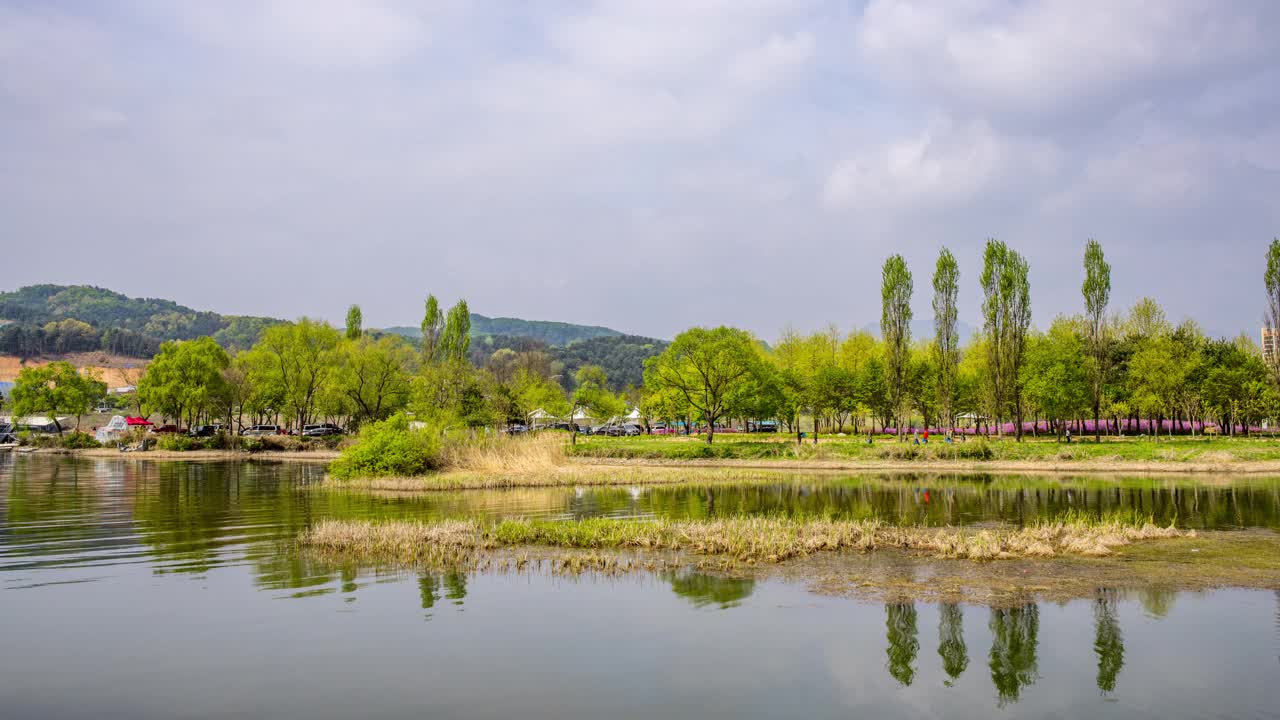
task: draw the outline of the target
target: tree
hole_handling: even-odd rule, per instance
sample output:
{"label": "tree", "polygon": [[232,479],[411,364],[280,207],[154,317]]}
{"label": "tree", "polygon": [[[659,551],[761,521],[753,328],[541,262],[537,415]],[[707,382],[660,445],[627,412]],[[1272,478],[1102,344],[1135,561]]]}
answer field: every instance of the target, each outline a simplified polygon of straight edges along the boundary
{"label": "tree", "polygon": [[[1280,345],[1280,310],[1280,237],[1272,241],[1268,248],[1264,276],[1264,281],[1267,294],[1267,307],[1265,315],[1265,325],[1270,335],[1273,349]],[[1280,353],[1274,350],[1265,356],[1273,383],[1280,389]]]}
{"label": "tree", "polygon": [[422,340],[422,355],[424,364],[429,364],[436,361],[439,342],[443,328],[444,318],[440,310],[438,301],[434,295],[429,294],[425,302],[425,313],[421,324]]}
{"label": "tree", "polygon": [[410,378],[415,362],[415,351],[399,336],[384,336],[375,340],[365,335],[343,343],[339,356],[340,368],[336,379],[338,391],[350,405],[352,425],[358,426],[364,422],[383,420],[407,406],[410,393]]}
{"label": "tree", "polygon": [[716,423],[747,402],[748,394],[761,370],[761,360],[755,339],[745,331],[727,327],[711,328],[693,328],[680,333],[663,353],[646,361],[645,385],[656,390],[668,389],[677,392],[700,419],[708,424],[707,443],[713,443]]}
{"label": "tree", "polygon": [[1087,243],[1084,258],[1085,278],[1082,288],[1086,309],[1087,344],[1092,363],[1090,367],[1090,388],[1093,407],[1095,442],[1101,441],[1100,415],[1104,381],[1106,374],[1106,324],[1105,315],[1111,288],[1110,265],[1106,262],[1101,244],[1091,238]]}
{"label": "tree", "polygon": [[916,672],[915,663],[919,648],[917,618],[917,612],[913,603],[891,603],[886,605],[887,668],[891,676],[903,686],[911,686]]}
{"label": "tree", "polygon": [[950,679],[946,683],[950,686],[967,668],[969,661],[967,646],[963,634],[963,609],[958,603],[942,603],[939,607],[939,633],[938,654],[942,658],[944,670]]}
{"label": "tree", "polygon": [[570,397],[569,408],[571,443],[576,444],[577,426],[573,419],[580,411],[589,412],[590,416],[598,419],[611,417],[621,414],[625,408],[625,402],[620,398],[609,391],[607,375],[600,367],[587,365],[580,368],[575,375],[575,389]]}
{"label": "tree", "polygon": [[910,301],[913,290],[913,281],[904,259],[899,255],[893,255],[885,261],[882,270],[882,307],[881,330],[886,349],[886,382],[899,436],[902,436],[902,408],[905,400],[910,337],[910,323],[912,316]]}
{"label": "tree", "polygon": [[[995,413],[998,424],[1012,404],[1017,438],[1021,440],[1022,434],[1020,384],[1018,380],[1030,318],[1028,266],[1024,258],[1000,241],[989,239],[984,252],[984,267],[980,279],[984,297],[983,312]],[[999,432],[1003,433],[1002,423]]]}
{"label": "tree", "polygon": [[258,366],[263,375],[260,379],[263,383],[277,386],[283,406],[274,409],[286,411],[287,416],[301,425],[309,424],[313,418],[319,398],[330,387],[338,364],[335,357],[340,337],[335,329],[325,323],[303,318],[296,322],[278,325],[265,330],[261,343],[254,350],[265,354],[266,362]]}
{"label": "tree", "polygon": [[356,304],[352,304],[348,309],[346,317],[345,336],[347,340],[355,340],[361,337],[362,333],[362,312],[360,306]]}
{"label": "tree", "polygon": [[1042,411],[1051,420],[1058,436],[1062,435],[1067,422],[1085,412],[1089,399],[1089,378],[1083,343],[1071,321],[1059,317],[1051,327],[1049,333],[1032,337],[1028,344],[1025,363],[1021,369],[1021,380],[1027,400]]}
{"label": "tree", "polygon": [[1097,685],[1102,694],[1115,691],[1117,677],[1124,664],[1125,648],[1118,617],[1118,593],[1113,590],[1099,589],[1094,604],[1095,634],[1094,651],[1098,658]]}
{"label": "tree", "polygon": [[231,364],[227,353],[209,337],[183,341],[168,341],[162,344],[160,352],[147,367],[139,382],[138,393],[141,404],[150,410],[192,427],[199,417],[206,414],[222,415],[221,410],[226,407],[229,390],[224,373]]}
{"label": "tree", "polygon": [[959,344],[956,328],[958,315],[957,304],[959,278],[958,265],[952,253],[944,247],[939,254],[933,278],[934,297],[933,302],[935,337],[933,348],[937,375],[937,390],[940,415],[946,425],[945,432],[949,435],[954,424],[956,381],[960,359]]}
{"label": "tree", "polygon": [[467,360],[470,347],[470,313],[465,300],[460,300],[448,312],[443,331],[440,336],[436,356],[437,361],[446,362],[463,362]]}
{"label": "tree", "polygon": [[989,667],[993,683],[998,693],[998,703],[1002,707],[1019,699],[1022,689],[1031,685],[1037,679],[1039,614],[1037,605],[1030,604],[1019,607],[1009,608],[991,608],[989,626],[992,638],[989,654]]}
{"label": "tree", "polygon": [[57,416],[61,414],[76,415],[78,429],[80,416],[88,412],[94,402],[105,395],[106,385],[92,375],[81,375],[74,366],[67,362],[59,361],[36,367],[24,367],[19,372],[10,396],[15,425],[19,418],[40,413],[48,413],[52,418],[56,428],[61,435],[63,428]]}

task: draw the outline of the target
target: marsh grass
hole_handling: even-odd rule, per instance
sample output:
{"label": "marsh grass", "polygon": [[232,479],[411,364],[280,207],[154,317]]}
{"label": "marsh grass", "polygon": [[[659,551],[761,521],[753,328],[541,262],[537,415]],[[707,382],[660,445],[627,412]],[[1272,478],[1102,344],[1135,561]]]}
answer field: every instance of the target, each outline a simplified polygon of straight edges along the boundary
{"label": "marsh grass", "polygon": [[490,526],[474,521],[368,523],[329,520],[321,522],[300,536],[300,545],[330,553],[414,561],[426,559],[462,561],[489,549],[539,546],[598,551],[671,551],[721,557],[743,563],[778,562],[823,552],[902,550],[937,558],[987,560],[1067,555],[1106,556],[1119,547],[1143,540],[1194,536],[1194,532],[1158,527],[1145,518],[1117,515],[1097,518],[1077,515],[1022,528],[965,529],[891,526],[876,520],[843,520],[751,517],[689,521],[596,518],[572,521],[508,520]]}
{"label": "marsh grass", "polygon": [[546,473],[562,467],[568,462],[564,440],[554,434],[517,437],[494,436],[482,439],[453,442],[446,442],[441,452],[442,463],[444,470],[499,474],[522,473]]}

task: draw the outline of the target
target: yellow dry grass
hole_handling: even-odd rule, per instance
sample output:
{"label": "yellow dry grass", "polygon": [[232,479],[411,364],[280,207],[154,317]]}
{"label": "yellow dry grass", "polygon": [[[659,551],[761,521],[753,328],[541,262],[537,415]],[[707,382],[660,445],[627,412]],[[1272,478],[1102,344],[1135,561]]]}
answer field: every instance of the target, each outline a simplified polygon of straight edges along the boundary
{"label": "yellow dry grass", "polygon": [[988,529],[908,527],[888,526],[876,520],[814,520],[750,517],[700,521],[593,519],[578,521],[542,521],[510,520],[486,527],[475,521],[449,521],[440,523],[323,521],[299,537],[303,546],[334,553],[409,561],[450,556],[461,559],[480,551],[501,547],[539,546],[600,550],[667,550],[726,557],[742,562],[777,562],[821,552],[899,549],[934,557],[985,561],[998,559],[1068,555],[1104,556],[1119,547],[1138,541],[1194,535],[1174,528],[1162,528],[1146,522],[1072,520],[1029,527]]}

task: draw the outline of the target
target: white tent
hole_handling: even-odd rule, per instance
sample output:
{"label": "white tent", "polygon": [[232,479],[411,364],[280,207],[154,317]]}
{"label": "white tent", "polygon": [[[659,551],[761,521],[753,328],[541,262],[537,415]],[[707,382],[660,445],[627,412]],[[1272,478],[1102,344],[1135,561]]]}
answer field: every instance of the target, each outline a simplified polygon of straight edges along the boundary
{"label": "white tent", "polygon": [[638,408],[634,408],[622,419],[625,421],[631,423],[640,423],[643,418]]}
{"label": "white tent", "polygon": [[101,443],[105,443],[114,442],[120,439],[128,430],[127,422],[124,416],[114,415],[107,424],[101,427],[96,431],[95,436],[96,440]]}
{"label": "white tent", "polygon": [[542,424],[547,424],[556,422],[561,419],[542,408],[538,408],[528,414],[529,425]]}

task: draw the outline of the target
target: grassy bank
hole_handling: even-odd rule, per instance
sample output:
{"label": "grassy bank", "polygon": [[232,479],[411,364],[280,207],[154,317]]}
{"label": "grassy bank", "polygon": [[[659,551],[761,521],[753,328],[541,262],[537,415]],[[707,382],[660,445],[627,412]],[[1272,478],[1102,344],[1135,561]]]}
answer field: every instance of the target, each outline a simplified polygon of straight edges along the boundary
{"label": "grassy bank", "polygon": [[1027,437],[1022,443],[1011,439],[976,439],[950,444],[937,441],[919,445],[882,438],[868,444],[865,439],[833,436],[799,444],[791,437],[749,435],[718,435],[715,443],[710,445],[696,437],[663,436],[624,438],[588,438],[569,451],[576,458],[679,461],[696,460],[771,461],[840,461],[865,464],[900,465],[936,463],[964,464],[985,463],[1042,463],[1047,465],[1124,463],[1136,465],[1201,466],[1227,466],[1251,463],[1273,463],[1280,468],[1280,440],[1268,438],[1197,438],[1181,437],[1172,439],[1104,438],[1101,443],[1087,442],[1060,443],[1053,439]]}
{"label": "grassy bank", "polygon": [[1101,520],[1079,517],[1022,528],[974,529],[889,526],[875,520],[846,521],[821,519],[766,518],[739,518],[696,521],[597,519],[574,521],[507,520],[490,526],[471,521],[377,523],[333,521],[322,522],[299,537],[303,547],[360,558],[383,558],[405,562],[452,556],[462,558],[491,549],[536,546],[560,548],[622,551],[645,550],[685,552],[748,563],[763,562],[774,563],[823,552],[901,550],[936,558],[983,560],[1069,555],[1102,556],[1136,541],[1195,535],[1174,529],[1157,527],[1142,518],[1117,516]]}

